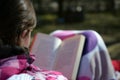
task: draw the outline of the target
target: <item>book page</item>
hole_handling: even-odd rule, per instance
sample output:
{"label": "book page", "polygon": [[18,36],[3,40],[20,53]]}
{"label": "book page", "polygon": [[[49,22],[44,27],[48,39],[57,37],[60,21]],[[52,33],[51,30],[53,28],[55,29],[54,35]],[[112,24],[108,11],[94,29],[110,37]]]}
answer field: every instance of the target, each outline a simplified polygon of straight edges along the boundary
{"label": "book page", "polygon": [[53,65],[56,53],[55,53],[57,49],[60,45],[61,44],[61,40],[60,39],[46,34],[40,33],[38,33],[38,35],[37,33],[33,43],[32,42],[32,46],[30,50],[31,53],[35,54],[36,59],[34,63],[36,65],[43,69],[51,70],[52,66]]}
{"label": "book page", "polygon": [[56,58],[53,69],[57,71],[59,71],[63,73],[63,75],[64,75],[70,80],[76,80],[77,73],[80,62],[80,60],[82,52],[85,39],[85,37],[81,35],[79,35],[72,37],[68,38],[65,40],[63,42],[60,48],[57,53]]}

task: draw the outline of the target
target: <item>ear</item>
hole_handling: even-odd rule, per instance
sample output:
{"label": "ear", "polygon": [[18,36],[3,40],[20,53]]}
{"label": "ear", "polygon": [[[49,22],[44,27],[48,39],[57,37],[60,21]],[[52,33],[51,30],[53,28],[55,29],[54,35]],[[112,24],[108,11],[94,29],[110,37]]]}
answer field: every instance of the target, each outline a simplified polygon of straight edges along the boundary
{"label": "ear", "polygon": [[28,30],[24,30],[21,35],[21,38],[25,38],[27,36],[28,32]]}

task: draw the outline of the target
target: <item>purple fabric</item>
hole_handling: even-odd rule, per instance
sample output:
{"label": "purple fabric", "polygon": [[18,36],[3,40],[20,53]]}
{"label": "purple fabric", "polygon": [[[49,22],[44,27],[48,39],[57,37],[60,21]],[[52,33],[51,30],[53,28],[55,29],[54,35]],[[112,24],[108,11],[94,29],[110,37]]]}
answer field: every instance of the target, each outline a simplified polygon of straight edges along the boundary
{"label": "purple fabric", "polygon": [[80,65],[77,78],[76,80],[102,80],[100,79],[107,80],[117,80],[116,77],[115,72],[114,74],[114,69],[112,65],[111,60],[106,47],[103,40],[102,41],[102,37],[95,31],[91,30],[58,30],[54,32],[51,35],[61,38],[62,37],[65,39],[66,38],[72,34],[76,35],[80,35],[81,34],[85,36],[86,40],[84,46],[83,53],[81,53],[85,56],[82,56],[80,63]]}
{"label": "purple fabric", "polygon": [[52,36],[55,36],[61,39],[62,40],[63,40],[69,37],[73,36],[77,34],[81,34],[85,36],[86,40],[85,41],[84,50],[82,56],[88,53],[92,50],[94,49],[97,44],[98,43],[97,38],[95,34],[95,31],[91,30],[87,30],[79,31],[77,32],[73,30],[74,31],[70,30],[65,30],[61,31],[63,30],[59,31],[59,30],[54,32],[53,31]]}
{"label": "purple fabric", "polygon": [[92,50],[94,49],[98,42],[97,41],[96,35],[95,35],[93,31],[86,31],[81,33],[79,33],[85,36],[86,37],[85,44],[83,52],[82,56],[83,55],[84,55],[88,53]]}

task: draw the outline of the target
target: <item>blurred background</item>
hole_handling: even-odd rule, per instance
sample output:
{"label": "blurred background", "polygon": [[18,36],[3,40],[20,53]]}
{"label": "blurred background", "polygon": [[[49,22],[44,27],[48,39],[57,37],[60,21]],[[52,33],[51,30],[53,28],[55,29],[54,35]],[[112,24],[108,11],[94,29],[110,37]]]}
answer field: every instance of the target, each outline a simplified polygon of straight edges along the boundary
{"label": "blurred background", "polygon": [[33,2],[37,17],[37,26],[33,33],[33,35],[37,32],[42,32],[48,34],[53,31],[56,30],[60,29],[65,30],[94,30],[98,32],[102,37],[103,38],[108,49],[111,57],[113,59],[120,59],[120,0],[32,0]]}

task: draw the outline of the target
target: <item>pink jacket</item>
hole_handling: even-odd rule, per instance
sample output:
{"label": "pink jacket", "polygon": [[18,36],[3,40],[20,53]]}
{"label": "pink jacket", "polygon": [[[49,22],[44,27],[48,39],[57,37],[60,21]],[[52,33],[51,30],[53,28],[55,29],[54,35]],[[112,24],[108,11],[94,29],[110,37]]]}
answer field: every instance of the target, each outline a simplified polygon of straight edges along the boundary
{"label": "pink jacket", "polygon": [[[25,54],[21,54],[23,55],[14,56],[2,59],[0,59],[0,80],[5,80],[12,76],[13,75],[22,73],[26,73],[30,75],[34,76],[35,80],[67,80],[61,73],[54,71],[49,71],[40,69],[32,64],[30,64],[28,63],[27,58]],[[31,62],[32,63],[34,61],[34,57],[32,54],[29,59]]]}

